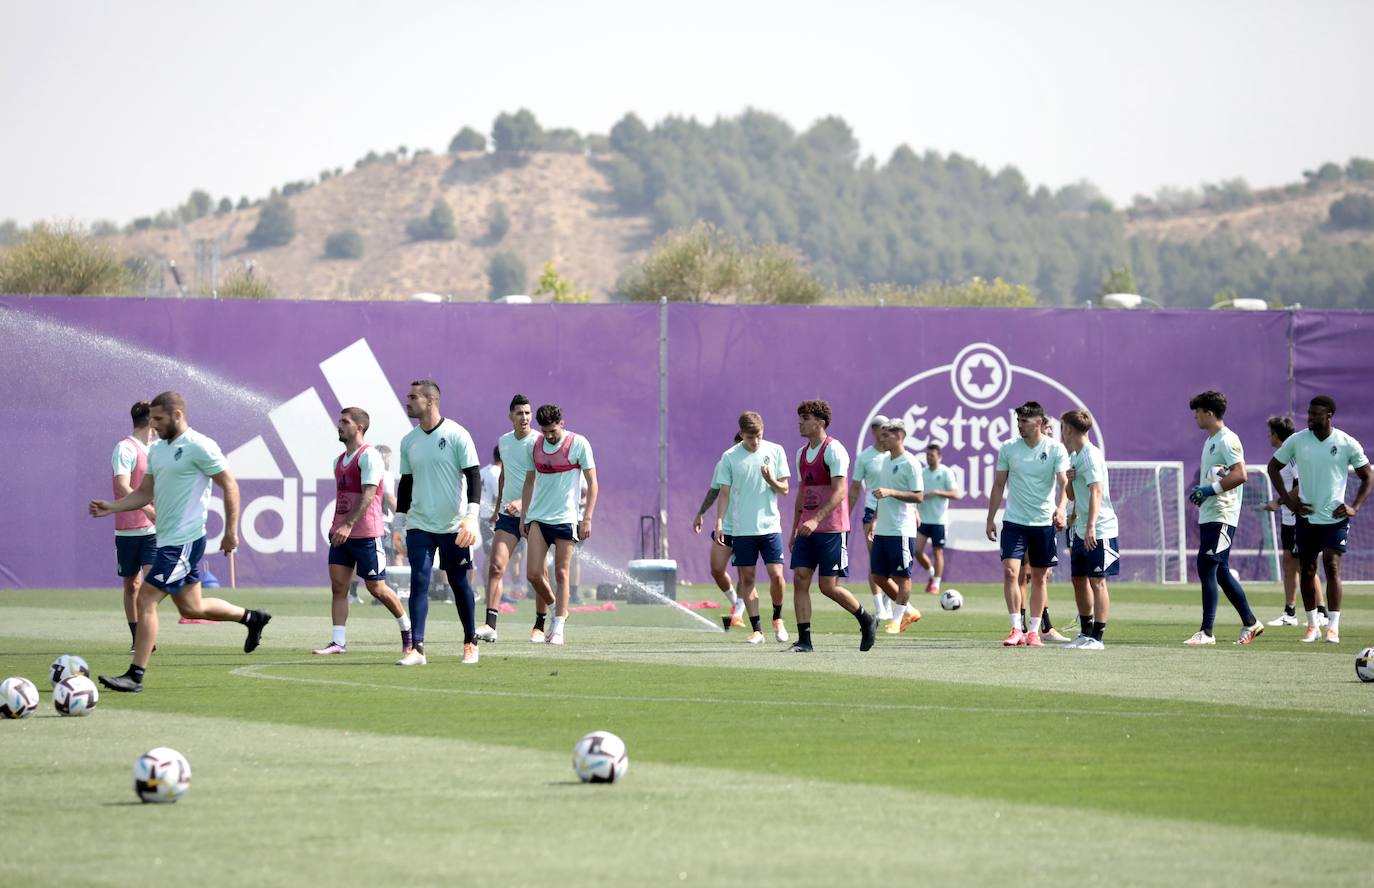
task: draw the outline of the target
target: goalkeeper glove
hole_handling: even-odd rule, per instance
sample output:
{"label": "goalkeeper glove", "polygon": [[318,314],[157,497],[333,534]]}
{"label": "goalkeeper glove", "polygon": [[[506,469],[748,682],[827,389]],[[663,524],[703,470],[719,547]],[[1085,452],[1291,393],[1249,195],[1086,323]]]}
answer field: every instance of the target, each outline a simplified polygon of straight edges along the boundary
{"label": "goalkeeper glove", "polygon": [[1219,481],[1209,485],[1199,485],[1193,488],[1189,496],[1190,501],[1195,505],[1201,506],[1205,500],[1210,497],[1221,493],[1221,486]]}

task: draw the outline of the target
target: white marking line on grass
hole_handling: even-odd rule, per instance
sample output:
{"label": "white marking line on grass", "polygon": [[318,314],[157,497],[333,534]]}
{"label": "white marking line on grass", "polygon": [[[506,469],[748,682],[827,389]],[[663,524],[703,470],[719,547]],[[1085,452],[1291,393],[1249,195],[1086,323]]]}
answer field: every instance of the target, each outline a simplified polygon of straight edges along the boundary
{"label": "white marking line on grass", "polygon": [[[608,695],[451,688],[435,688],[329,679],[308,678],[265,674],[264,670],[278,666],[313,665],[316,660],[283,663],[247,665],[229,671],[232,676],[296,683],[450,695],[579,701],[670,703],[701,705],[736,705],[890,711],[936,711],[941,712],[1087,716],[1117,716],[1133,718],[1198,718],[1198,714],[1154,711],[1064,708],[1020,708],[989,706],[955,706],[939,704],[901,704],[676,697],[637,695]],[[1206,718],[1253,721],[1338,722],[1346,719],[1318,716],[1306,717],[1233,713],[1208,713]]]}

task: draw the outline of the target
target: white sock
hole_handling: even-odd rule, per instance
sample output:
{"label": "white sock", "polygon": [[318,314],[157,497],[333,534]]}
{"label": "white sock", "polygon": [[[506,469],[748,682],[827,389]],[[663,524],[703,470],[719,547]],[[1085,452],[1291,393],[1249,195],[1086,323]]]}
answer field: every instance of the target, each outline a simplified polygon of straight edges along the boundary
{"label": "white sock", "polygon": [[872,595],[875,613],[880,613],[884,610],[883,605],[883,595],[880,593],[875,593]]}
{"label": "white sock", "polygon": [[931,575],[931,581],[937,590],[938,590],[941,584],[941,577],[936,575]]}
{"label": "white sock", "polygon": [[1319,626],[1318,615],[1318,611],[1314,609],[1306,611],[1307,617],[1307,625],[1310,627],[1315,628]]}
{"label": "white sock", "polygon": [[1018,611],[1017,613],[1012,613],[1008,615],[1012,630],[1013,629],[1018,630],[1022,630],[1022,619],[1021,615]]}
{"label": "white sock", "polygon": [[332,642],[340,646],[346,646],[346,627],[343,625],[334,625],[332,628]]}
{"label": "white sock", "polygon": [[1328,631],[1333,632],[1338,632],[1339,629],[1340,611],[1328,610]]}
{"label": "white sock", "polygon": [[734,600],[731,613],[732,613],[732,617],[742,615],[746,606],[744,599],[736,597]]}
{"label": "white sock", "polygon": [[1029,619],[1029,633],[1039,634],[1041,623],[1041,617],[1036,616]]}
{"label": "white sock", "polygon": [[550,634],[558,634],[562,632],[566,617],[553,616],[552,623],[550,630]]}
{"label": "white sock", "polygon": [[401,631],[409,631],[411,628],[411,622],[409,616],[403,613],[401,616],[396,618],[399,627]]}
{"label": "white sock", "polygon": [[727,599],[731,604],[733,608],[739,600],[738,596],[733,586],[730,586],[725,592]]}
{"label": "white sock", "polygon": [[904,604],[898,604],[894,603],[892,607],[892,620],[895,622],[900,622],[906,612],[908,605]]}

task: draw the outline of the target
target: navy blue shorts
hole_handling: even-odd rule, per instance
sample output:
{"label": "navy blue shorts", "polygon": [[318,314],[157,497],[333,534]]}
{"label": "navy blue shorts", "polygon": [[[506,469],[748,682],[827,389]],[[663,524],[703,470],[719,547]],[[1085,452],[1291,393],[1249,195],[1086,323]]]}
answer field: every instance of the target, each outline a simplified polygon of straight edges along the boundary
{"label": "navy blue shorts", "polygon": [[366,580],[384,580],[386,576],[386,560],[381,537],[348,538],[342,546],[330,546],[327,563],[356,569],[356,574]]}
{"label": "navy blue shorts", "polygon": [[1298,554],[1296,546],[1296,525],[1280,524],[1280,543],[1282,551],[1295,556]]}
{"label": "navy blue shorts", "polygon": [[439,552],[439,567],[447,573],[459,574],[468,570],[473,566],[471,551],[469,547],[461,547],[456,544],[456,532],[436,533],[411,528],[406,531],[407,553],[411,568],[411,594],[427,594],[430,586],[435,550]]}
{"label": "navy blue shorts", "polygon": [[876,512],[875,508],[865,507],[863,515],[862,524],[866,525],[873,524],[876,516]]}
{"label": "navy blue shorts", "polygon": [[153,564],[157,549],[156,534],[145,534],[136,536],[116,536],[117,575],[126,578],[138,575],[142,567]]}
{"label": "navy blue shorts", "polygon": [[494,532],[504,532],[512,536],[518,541],[521,537],[521,520],[520,516],[507,514],[503,512],[498,516],[497,521],[494,527]]}
{"label": "navy blue shorts", "polygon": [[916,545],[914,537],[883,535],[875,535],[870,554],[870,573],[878,576],[907,578],[911,576],[911,567],[915,557]]}
{"label": "navy blue shorts", "polygon": [[783,543],[781,533],[772,533],[759,535],[734,535],[731,540],[732,552],[732,565],[736,567],[754,567],[761,556],[765,564],[783,564]]}
{"label": "navy blue shorts", "polygon": [[1332,550],[1343,554],[1347,551],[1349,519],[1345,518],[1335,524],[1314,524],[1300,515],[1296,520],[1295,545],[1294,551],[1302,561],[1310,561],[1316,559],[1323,551]]}
{"label": "navy blue shorts", "polygon": [[923,536],[930,541],[933,548],[944,548],[946,544],[945,542],[946,528],[945,524],[923,523],[918,524],[918,535]]}
{"label": "navy blue shorts", "polygon": [[1005,521],[1002,526],[1000,554],[1002,559],[1016,559],[1021,560],[1033,568],[1055,567],[1058,563],[1056,537],[1054,527],[1050,525],[1040,526],[1027,526]]}
{"label": "navy blue shorts", "polygon": [[1071,567],[1071,577],[1111,577],[1118,576],[1120,567],[1118,538],[1097,541],[1097,547],[1091,551],[1087,549],[1082,539],[1074,535],[1070,549]]}
{"label": "navy blue shorts", "polygon": [[797,535],[793,543],[790,565],[791,570],[804,569],[816,570],[820,576],[831,577],[848,577],[847,533],[838,532],[816,532],[806,536]]}
{"label": "navy blue shorts", "polygon": [[1229,564],[1229,556],[1235,532],[1235,527],[1219,522],[1208,522],[1199,524],[1199,540],[1198,559],[1208,558],[1212,559],[1223,565]]}
{"label": "navy blue shorts", "polygon": [[146,581],[161,591],[174,594],[186,586],[199,584],[201,579],[201,565],[207,540],[203,536],[194,541],[183,545],[158,547],[151,568],[147,574]]}
{"label": "navy blue shorts", "polygon": [[547,546],[554,546],[557,540],[578,541],[575,525],[570,523],[552,524],[534,520],[531,524],[531,532],[536,529],[540,532]]}

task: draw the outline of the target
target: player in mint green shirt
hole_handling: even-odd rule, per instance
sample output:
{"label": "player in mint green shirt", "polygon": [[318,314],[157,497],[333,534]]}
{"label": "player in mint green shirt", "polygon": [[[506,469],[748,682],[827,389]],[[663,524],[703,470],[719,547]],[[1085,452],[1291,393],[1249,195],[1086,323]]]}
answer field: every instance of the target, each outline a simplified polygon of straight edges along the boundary
{"label": "player in mint green shirt", "polygon": [[[729,614],[721,616],[724,630],[743,626],[744,601],[737,594],[728,571],[733,531],[732,523],[727,513],[723,520],[723,533],[718,536],[713,529],[711,533],[710,568],[712,577],[731,605]],[[700,534],[704,525],[704,515],[717,501],[724,474],[725,455],[723,452],[714,470],[711,482],[693,522],[694,533]],[[740,434],[735,434],[734,445],[740,442]]]}
{"label": "player in mint green shirt", "polygon": [[497,446],[500,467],[496,496],[490,521],[493,526],[491,549],[487,567],[487,590],[485,623],[476,630],[480,642],[496,642],[498,638],[496,628],[503,591],[504,576],[511,558],[521,538],[521,517],[524,507],[522,496],[526,477],[533,467],[533,449],[540,436],[532,429],[532,410],[529,400],[525,395],[516,393],[508,405],[508,416],[513,429],[500,437]]}
{"label": "player in mint green shirt", "polygon": [[[1338,643],[1343,587],[1340,574],[1341,560],[1347,548],[1350,519],[1357,515],[1370,493],[1374,473],[1359,441],[1331,425],[1336,409],[1335,400],[1327,396],[1317,396],[1310,401],[1307,417],[1307,429],[1286,438],[1269,462],[1267,472],[1281,498],[1297,517],[1295,544],[1301,568],[1301,587],[1310,630],[1302,641],[1315,642],[1317,634],[1317,594],[1316,581],[1317,561],[1319,554],[1326,570],[1328,614],[1327,642]],[[1282,484],[1281,471],[1290,462],[1296,462],[1299,484],[1297,497]],[[1349,469],[1354,470],[1361,483],[1352,504],[1344,503],[1347,475]]]}
{"label": "player in mint green shirt", "polygon": [[[861,488],[865,491],[862,523],[866,545],[871,557],[874,532],[873,524],[876,514],[877,503],[872,491],[879,486],[877,472],[885,452],[878,443],[882,427],[889,419],[879,413],[870,420],[870,432],[874,435],[875,443],[862,450],[852,461],[850,486],[848,494],[848,501],[851,508],[858,503],[858,495]],[[891,602],[881,588],[870,579],[870,589],[875,607],[874,616],[880,621],[892,620]]]}
{"label": "player in mint green shirt", "polygon": [[139,595],[135,649],[130,666],[121,676],[97,676],[103,686],[118,692],[141,692],[142,681],[159,632],[157,605],[170,594],[182,618],[242,623],[248,628],[243,652],[250,653],[258,647],[263,629],[272,616],[267,611],[246,609],[217,598],[201,598],[200,570],[206,543],[206,517],[211,495],[211,482],[223,490],[225,526],[219,549],[231,558],[237,547],[238,488],[217,442],[188,427],[185,401],[178,392],[162,392],[150,402],[149,422],[161,439],[149,450],[146,473],[137,489],[115,501],[91,500],[89,510],[93,517],[138,510],[152,503],[157,513],[158,549]]}
{"label": "player in mint green shirt", "polygon": [[[941,446],[932,442],[925,447],[925,465],[921,468],[924,498],[918,507],[918,526],[915,559],[930,574],[925,589],[926,594],[939,595],[944,574],[946,537],[946,516],[949,502],[961,496],[953,471],[942,463]],[[931,547],[931,555],[927,556],[924,551],[927,541]]]}
{"label": "player in mint green shirt", "polygon": [[1229,555],[1240,513],[1242,488],[1247,478],[1243,448],[1238,436],[1226,427],[1224,420],[1228,400],[1220,392],[1208,390],[1193,397],[1189,404],[1197,426],[1208,434],[1201,453],[1199,483],[1189,494],[1190,501],[1199,507],[1200,542],[1197,557],[1197,568],[1201,585],[1203,614],[1200,629],[1183,643],[1188,646],[1215,645],[1213,630],[1218,601],[1218,587],[1224,593],[1241,618],[1243,629],[1236,643],[1246,645],[1263,632],[1263,624],[1254,617],[1243,588],[1229,569]]}
{"label": "player in mint green shirt", "polygon": [[1071,455],[1070,492],[1075,504],[1075,520],[1072,527],[1070,552],[1071,574],[1080,624],[1080,634],[1065,646],[1070,649],[1101,650],[1105,647],[1103,639],[1109,617],[1110,601],[1107,578],[1119,575],[1119,555],[1118,524],[1111,498],[1105,454],[1088,439],[1095,422],[1087,410],[1073,410],[1064,413],[1060,419],[1064,443]]}

